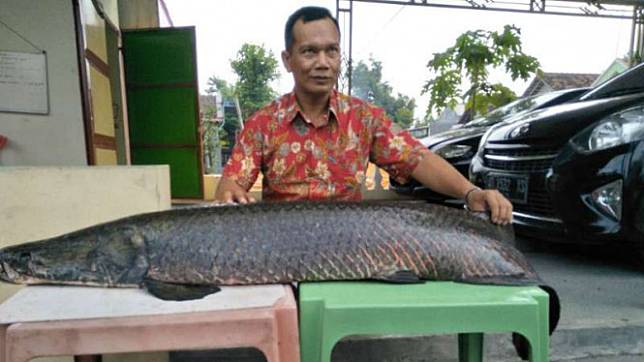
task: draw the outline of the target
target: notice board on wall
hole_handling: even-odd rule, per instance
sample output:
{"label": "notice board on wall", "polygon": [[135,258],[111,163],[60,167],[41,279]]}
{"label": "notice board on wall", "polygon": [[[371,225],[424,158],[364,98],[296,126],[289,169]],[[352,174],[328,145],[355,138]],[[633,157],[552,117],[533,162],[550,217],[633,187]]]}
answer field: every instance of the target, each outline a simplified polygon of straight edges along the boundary
{"label": "notice board on wall", "polygon": [[0,51],[0,112],[13,112],[43,114],[49,114],[46,53],[32,53]]}

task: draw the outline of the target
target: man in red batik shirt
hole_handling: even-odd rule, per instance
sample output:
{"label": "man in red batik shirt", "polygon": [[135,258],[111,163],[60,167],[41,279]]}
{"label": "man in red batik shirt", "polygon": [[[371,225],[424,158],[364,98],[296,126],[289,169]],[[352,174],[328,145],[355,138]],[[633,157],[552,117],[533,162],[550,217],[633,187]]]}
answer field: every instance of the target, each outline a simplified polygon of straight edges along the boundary
{"label": "man in red batik shirt", "polygon": [[216,193],[217,201],[246,203],[256,201],[247,194],[261,170],[263,177],[263,199],[269,201],[312,200],[362,200],[361,189],[369,160],[385,169],[393,178],[402,183],[412,177],[435,191],[463,199],[471,210],[490,210],[492,221],[501,224],[510,223],[512,215],[512,204],[496,190],[481,190],[473,185],[448,163],[428,150],[407,132],[398,128],[381,109],[359,99],[339,93],[334,89],[340,68],[340,34],[338,24],[327,9],[315,7],[304,7],[292,14],[286,23],[285,34],[286,49],[282,53],[282,59],[286,68],[293,76],[295,84],[293,92],[285,95],[261,109],[246,121],[221,178]]}

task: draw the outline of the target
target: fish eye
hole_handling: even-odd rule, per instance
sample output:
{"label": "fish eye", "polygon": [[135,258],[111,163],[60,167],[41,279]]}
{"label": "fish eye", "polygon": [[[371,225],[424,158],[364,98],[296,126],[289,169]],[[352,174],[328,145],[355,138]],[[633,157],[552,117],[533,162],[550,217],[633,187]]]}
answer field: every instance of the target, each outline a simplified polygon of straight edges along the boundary
{"label": "fish eye", "polygon": [[19,254],[19,257],[20,261],[26,262],[31,260],[32,258],[31,253],[27,252],[23,252]]}

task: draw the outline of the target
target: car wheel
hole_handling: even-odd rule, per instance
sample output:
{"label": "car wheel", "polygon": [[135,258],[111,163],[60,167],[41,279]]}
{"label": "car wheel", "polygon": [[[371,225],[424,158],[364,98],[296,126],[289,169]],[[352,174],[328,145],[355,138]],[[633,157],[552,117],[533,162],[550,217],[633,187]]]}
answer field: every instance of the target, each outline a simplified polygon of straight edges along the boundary
{"label": "car wheel", "polygon": [[638,231],[638,236],[639,248],[640,258],[642,262],[642,269],[644,269],[644,196],[640,200],[640,204],[638,212],[636,216],[635,226]]}

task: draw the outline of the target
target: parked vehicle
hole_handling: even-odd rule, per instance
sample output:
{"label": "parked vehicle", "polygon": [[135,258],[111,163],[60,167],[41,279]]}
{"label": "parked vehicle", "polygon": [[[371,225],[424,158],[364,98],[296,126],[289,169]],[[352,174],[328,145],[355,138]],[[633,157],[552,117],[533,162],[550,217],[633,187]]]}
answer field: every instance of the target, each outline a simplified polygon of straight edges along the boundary
{"label": "parked vehicle", "polygon": [[414,138],[421,139],[429,136],[429,127],[427,126],[420,126],[422,127],[413,128],[408,130],[408,131]]}
{"label": "parked vehicle", "polygon": [[[493,111],[482,117],[477,118],[467,123],[453,127],[453,129],[420,139],[420,141],[432,151],[444,158],[467,178],[471,160],[478,148],[481,137],[491,126],[500,122],[518,118],[532,110],[576,100],[590,88],[576,88],[547,93],[518,99]],[[391,188],[400,194],[410,194],[417,198],[425,199],[433,202],[462,205],[462,201],[449,198],[450,197],[434,192],[414,180],[402,185],[391,179]]]}
{"label": "parked vehicle", "polygon": [[478,151],[471,164],[470,178],[476,185],[499,189],[514,203],[514,221],[517,231],[551,239],[579,242],[630,242],[639,243],[644,258],[644,63],[626,72],[583,95],[578,102],[536,110],[523,117],[521,121],[509,124],[501,123],[491,128],[483,137]]}

